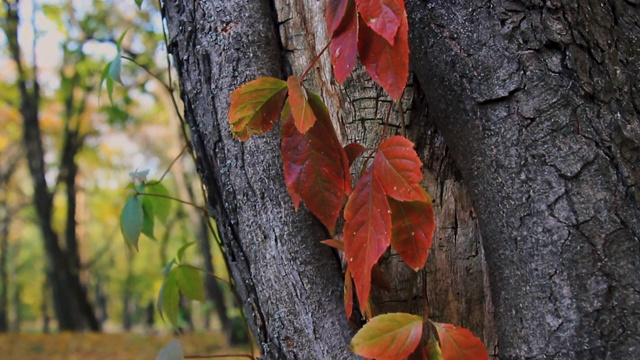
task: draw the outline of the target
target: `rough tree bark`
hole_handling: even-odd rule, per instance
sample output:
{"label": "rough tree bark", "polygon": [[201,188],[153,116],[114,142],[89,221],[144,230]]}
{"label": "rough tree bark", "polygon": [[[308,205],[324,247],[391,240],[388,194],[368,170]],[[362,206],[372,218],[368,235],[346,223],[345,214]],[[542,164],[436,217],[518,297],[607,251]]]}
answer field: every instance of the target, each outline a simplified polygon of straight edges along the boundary
{"label": "rough tree bark", "polygon": [[[414,78],[403,101],[404,116],[394,113],[391,122],[400,132],[404,126],[425,162],[425,185],[434,199],[438,228],[426,271],[415,274],[398,264],[392,252],[385,256],[383,267],[392,273],[393,292],[374,294],[377,312],[400,310],[422,312],[426,302],[430,317],[468,327],[487,344],[490,353],[505,359],[561,359],[632,358],[640,337],[640,267],[638,190],[640,133],[639,121],[640,23],[637,1],[582,2],[542,1],[407,1]],[[173,54],[181,80],[185,112],[192,134],[192,144],[198,156],[198,169],[206,186],[211,213],[218,220],[232,271],[266,359],[339,359],[351,357],[345,349],[351,334],[343,319],[339,267],[330,253],[316,244],[327,235],[304,211],[294,213],[282,180],[277,130],[242,144],[231,138],[226,117],[231,90],[256,77],[300,74],[328,41],[323,19],[324,1],[172,1],[164,3]],[[359,70],[341,88],[336,84],[325,56],[306,83],[321,94],[331,109],[342,140],[375,144],[389,101]]]}
{"label": "rough tree bark", "polygon": [[416,73],[424,88],[431,115],[446,140],[470,190],[484,238],[498,330],[501,358],[621,359],[634,357],[640,343],[640,249],[639,170],[640,114],[640,12],[636,1],[419,1],[409,1],[410,25],[413,29],[411,42]]}

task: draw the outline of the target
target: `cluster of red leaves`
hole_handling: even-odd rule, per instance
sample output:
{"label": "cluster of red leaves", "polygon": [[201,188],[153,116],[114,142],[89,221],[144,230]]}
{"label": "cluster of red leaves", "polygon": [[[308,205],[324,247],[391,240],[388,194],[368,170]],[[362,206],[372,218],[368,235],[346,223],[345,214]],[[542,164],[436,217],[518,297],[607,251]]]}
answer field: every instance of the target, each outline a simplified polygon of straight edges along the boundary
{"label": "cluster of red leaves", "polygon": [[[372,282],[377,285],[386,281],[376,264],[390,245],[415,272],[424,267],[431,247],[435,224],[432,202],[425,190],[420,186],[422,164],[410,141],[402,136],[394,136],[383,141],[377,148],[368,150],[356,143],[342,147],[332,124],[329,111],[319,96],[307,90],[299,77],[291,76],[286,81],[265,77],[246,83],[232,93],[229,119],[234,136],[244,141],[254,134],[261,134],[271,129],[279,117],[284,121],[281,147],[286,185],[296,210],[302,201],[333,235],[337,220],[344,204],[343,241],[332,239],[323,242],[344,252],[347,263],[345,278],[345,309],[348,318],[352,313],[354,283],[359,305],[370,321],[358,333],[351,344],[355,352],[368,358],[385,359],[432,359],[487,358],[486,351],[479,340],[467,330],[448,324],[437,324],[409,314],[387,314],[371,318],[368,305]],[[408,75],[409,54],[407,17],[403,0],[328,0],[326,12],[327,25],[331,38],[330,51],[336,77],[341,84],[355,67],[358,56],[373,80],[379,84],[397,101],[402,96]],[[370,166],[362,169],[358,182],[353,190],[350,169],[355,160],[369,152],[373,160]],[[423,328],[429,324],[437,331],[439,340],[423,338]]]}
{"label": "cluster of red leaves", "polygon": [[373,80],[383,87],[395,101],[401,98],[408,76],[409,68],[408,22],[405,9],[404,0],[328,0],[326,11],[327,28],[331,36],[330,52],[336,78],[339,83],[343,82],[355,67],[358,54],[363,65]]}

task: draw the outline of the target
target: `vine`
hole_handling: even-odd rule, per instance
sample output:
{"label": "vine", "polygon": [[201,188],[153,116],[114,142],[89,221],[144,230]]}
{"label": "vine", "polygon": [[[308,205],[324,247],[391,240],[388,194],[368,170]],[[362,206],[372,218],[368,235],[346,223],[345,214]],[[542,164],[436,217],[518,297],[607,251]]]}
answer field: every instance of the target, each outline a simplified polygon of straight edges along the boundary
{"label": "vine", "polygon": [[[352,317],[354,296],[367,322],[351,341],[351,350],[367,359],[489,359],[481,341],[468,330],[451,324],[440,324],[413,314],[397,313],[373,316],[369,300],[373,273],[380,271],[376,264],[391,245],[408,266],[417,271],[424,267],[432,244],[435,222],[431,198],[420,184],[422,164],[409,139],[397,135],[384,139],[384,131],[378,147],[369,150],[356,142],[342,147],[332,123],[329,111],[320,96],[307,89],[302,81],[327,48],[326,46],[300,77],[292,75],[286,81],[271,77],[260,77],[241,86],[232,92],[228,118],[233,135],[242,141],[269,131],[280,118],[284,121],[281,148],[286,186],[296,210],[302,202],[323,224],[332,235],[336,234],[336,223],[344,204],[343,240],[331,239],[322,242],[344,252],[346,261],[344,305],[347,318]],[[404,0],[327,0],[326,25],[331,38],[328,46],[336,79],[341,85],[356,66],[358,58],[372,79],[384,89],[396,103],[402,97],[409,73],[408,23]],[[356,186],[352,186],[350,169],[354,161],[369,152],[373,162],[364,161]]]}

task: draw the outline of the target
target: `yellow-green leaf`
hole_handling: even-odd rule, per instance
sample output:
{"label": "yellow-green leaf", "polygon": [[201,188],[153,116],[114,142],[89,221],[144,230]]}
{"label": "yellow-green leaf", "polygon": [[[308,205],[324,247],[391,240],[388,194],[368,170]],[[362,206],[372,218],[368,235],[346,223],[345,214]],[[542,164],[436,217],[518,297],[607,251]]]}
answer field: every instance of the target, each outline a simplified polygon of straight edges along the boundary
{"label": "yellow-green leaf", "polygon": [[162,318],[167,320],[176,327],[178,322],[179,302],[180,298],[175,270],[169,272],[164,281],[158,297],[157,306]]}
{"label": "yellow-green leaf", "polygon": [[383,360],[402,359],[408,357],[417,347],[421,340],[423,329],[423,320],[420,316],[404,313],[391,313],[374,317],[361,329],[357,333],[352,340],[351,347],[355,353],[366,358],[374,358],[378,360]]}
{"label": "yellow-green leaf", "polygon": [[180,292],[189,299],[204,302],[205,293],[200,271],[190,266],[180,266],[175,269],[176,279]]}
{"label": "yellow-green leaf", "polygon": [[233,135],[243,141],[245,141],[254,134],[262,134],[270,130],[280,114],[287,92],[287,83],[282,80],[270,77],[262,77],[247,83],[232,92],[229,113],[228,115]]}

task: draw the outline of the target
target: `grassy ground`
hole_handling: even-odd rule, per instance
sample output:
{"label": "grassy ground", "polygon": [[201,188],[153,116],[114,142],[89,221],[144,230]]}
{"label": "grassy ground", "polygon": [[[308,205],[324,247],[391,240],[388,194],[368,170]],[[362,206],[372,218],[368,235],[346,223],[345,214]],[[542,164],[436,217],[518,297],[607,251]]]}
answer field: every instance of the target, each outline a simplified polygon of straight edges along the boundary
{"label": "grassy ground", "polygon": [[[0,335],[0,360],[99,360],[122,360],[155,359],[158,351],[174,338],[170,335],[145,335],[130,333],[104,334],[82,333],[62,333],[58,334],[16,334]],[[181,341],[185,355],[242,354],[248,353],[247,349],[237,349],[226,348],[220,335],[202,333],[184,335],[177,338]],[[223,359],[248,359],[245,357],[226,357]]]}

